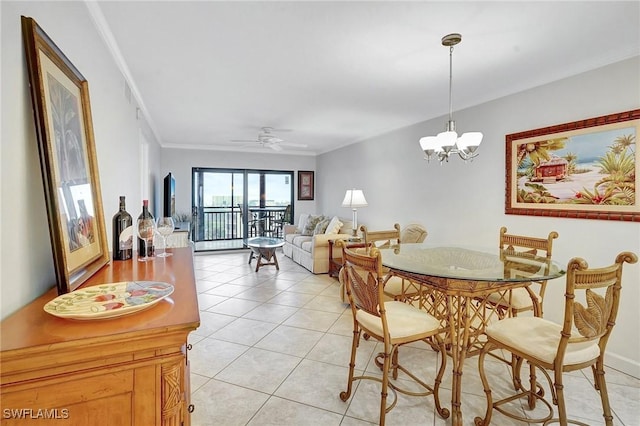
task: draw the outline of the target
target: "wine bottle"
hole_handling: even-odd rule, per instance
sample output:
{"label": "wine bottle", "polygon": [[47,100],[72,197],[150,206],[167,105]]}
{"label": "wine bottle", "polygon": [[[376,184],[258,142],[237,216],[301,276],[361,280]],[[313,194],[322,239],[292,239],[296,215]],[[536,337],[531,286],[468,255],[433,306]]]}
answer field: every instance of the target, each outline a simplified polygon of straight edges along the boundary
{"label": "wine bottle", "polygon": [[[138,257],[153,257],[155,253],[155,249],[153,243],[153,239],[146,247],[144,240],[138,237]],[[148,200],[143,200],[143,208],[142,212],[137,219],[141,219],[145,218],[149,219],[154,220],[153,215],[149,212],[148,205]],[[145,247],[148,252],[146,254]]]}
{"label": "wine bottle", "polygon": [[125,202],[125,196],[119,196],[119,210],[113,217],[113,223],[112,227],[113,235],[112,245],[113,255],[113,260],[127,260],[132,258],[133,244],[133,224],[131,215],[126,211]]}

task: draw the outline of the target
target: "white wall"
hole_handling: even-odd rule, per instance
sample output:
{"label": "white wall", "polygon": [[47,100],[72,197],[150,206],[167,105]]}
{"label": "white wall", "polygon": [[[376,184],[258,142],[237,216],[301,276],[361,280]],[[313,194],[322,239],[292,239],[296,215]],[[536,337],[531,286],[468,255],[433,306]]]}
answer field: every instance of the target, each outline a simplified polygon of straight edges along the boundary
{"label": "white wall", "polygon": [[[554,243],[554,258],[565,266],[573,256],[584,257],[593,267],[611,264],[619,252],[629,249],[640,256],[640,223],[593,220],[584,220],[505,215],[505,135],[518,132],[639,108],[640,104],[640,58],[636,58],[455,113],[458,131],[481,131],[485,133],[479,157],[467,164],[455,157],[441,167],[437,162],[426,163],[418,143],[418,138],[440,132],[446,121],[444,117],[399,130],[320,156],[317,162],[320,210],[338,214],[344,213],[340,203],[346,188],[362,188],[370,206],[358,210],[359,221],[374,229],[389,229],[395,221],[403,225],[416,221],[426,225],[429,232],[428,241],[435,243],[465,243],[476,246],[497,247],[499,226],[507,226],[510,232],[544,237],[554,229],[561,236]],[[640,265],[625,265],[622,298],[618,320],[608,347],[607,364],[640,378],[640,310]],[[559,278],[549,284],[545,301],[545,317],[558,321],[562,319],[564,280]]]}
{"label": "white wall", "polygon": [[310,213],[316,212],[316,202],[319,189],[316,184],[316,198],[312,201],[303,201],[297,200],[297,170],[315,171],[316,165],[316,157],[280,154],[262,153],[242,153],[225,151],[203,150],[165,149],[161,150],[161,168],[163,176],[170,172],[175,175],[176,183],[176,212],[191,212],[192,198],[191,200],[192,168],[196,167],[207,168],[229,168],[267,170],[294,171],[294,212],[296,217],[305,212]]}
{"label": "white wall", "polygon": [[[136,101],[125,99],[124,79],[94,26],[84,2],[11,2],[1,1],[0,5],[1,17],[1,76],[2,98],[1,129],[2,140],[0,154],[1,167],[0,250],[0,318],[5,317],[56,285],[42,181],[21,31],[20,15],[33,17],[88,81],[107,235],[107,240],[111,241],[111,218],[118,208],[118,196],[126,195],[128,211],[136,217],[141,209],[140,190],[139,132],[146,134],[150,147],[150,175],[157,180],[159,164],[159,147],[144,120],[136,118]],[[162,183],[152,181],[157,193]]]}

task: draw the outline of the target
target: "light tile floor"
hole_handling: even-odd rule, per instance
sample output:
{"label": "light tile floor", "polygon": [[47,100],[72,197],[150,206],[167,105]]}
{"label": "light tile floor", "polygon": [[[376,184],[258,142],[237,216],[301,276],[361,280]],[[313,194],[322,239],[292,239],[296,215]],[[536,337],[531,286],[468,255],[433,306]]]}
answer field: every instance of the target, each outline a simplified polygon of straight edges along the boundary
{"label": "light tile floor", "polygon": [[[201,326],[190,335],[191,391],[195,410],[191,418],[193,426],[276,425],[331,425],[354,426],[378,423],[379,383],[372,381],[358,381],[350,399],[344,403],[338,396],[346,387],[352,330],[351,311],[338,298],[338,281],[325,275],[313,275],[278,252],[280,271],[271,266],[262,267],[257,273],[247,264],[248,250],[210,254],[195,254],[195,269],[199,299]],[[616,425],[640,426],[640,380],[608,368],[607,382]],[[566,378],[566,392],[569,415],[590,425],[603,425],[598,393],[593,388],[591,376],[576,371]],[[451,425],[451,419],[444,420],[435,414],[433,399],[409,397],[399,394],[398,404],[387,416],[387,425]],[[485,398],[477,372],[477,358],[470,358],[465,364],[462,395],[464,424],[472,426],[474,417],[485,412]],[[438,354],[424,345],[401,348],[401,363],[433,380]],[[380,374],[372,359],[380,349],[375,342],[362,340],[355,366],[374,375]],[[509,384],[501,377],[508,377],[507,365],[492,360],[489,365],[496,392],[507,389]],[[450,407],[451,391],[450,362],[441,391],[441,401],[445,407]],[[516,422],[495,412],[491,423],[497,425],[527,424]]]}

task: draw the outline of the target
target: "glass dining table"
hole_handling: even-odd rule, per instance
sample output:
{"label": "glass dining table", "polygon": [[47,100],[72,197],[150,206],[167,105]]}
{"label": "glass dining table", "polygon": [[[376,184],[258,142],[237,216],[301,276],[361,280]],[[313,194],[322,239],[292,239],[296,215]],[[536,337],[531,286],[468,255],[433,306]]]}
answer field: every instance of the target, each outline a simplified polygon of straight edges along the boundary
{"label": "glass dining table", "polygon": [[276,236],[278,230],[276,226],[277,221],[283,217],[286,210],[286,206],[273,206],[259,207],[255,206],[253,207],[249,207],[248,211],[252,214],[257,225],[257,232],[258,236]]}
{"label": "glass dining table", "polygon": [[396,276],[416,283],[419,294],[413,301],[441,321],[442,334],[447,344],[448,354],[452,359],[452,422],[454,426],[462,425],[461,395],[463,366],[466,358],[476,354],[482,348],[484,327],[492,321],[499,320],[493,303],[487,303],[486,296],[497,292],[504,301],[509,300],[510,290],[520,287],[527,287],[531,281],[549,280],[561,277],[566,272],[554,262],[547,258],[508,250],[454,246],[436,246],[425,243],[415,244],[401,244],[393,247],[380,249],[383,266],[389,268],[389,277]]}

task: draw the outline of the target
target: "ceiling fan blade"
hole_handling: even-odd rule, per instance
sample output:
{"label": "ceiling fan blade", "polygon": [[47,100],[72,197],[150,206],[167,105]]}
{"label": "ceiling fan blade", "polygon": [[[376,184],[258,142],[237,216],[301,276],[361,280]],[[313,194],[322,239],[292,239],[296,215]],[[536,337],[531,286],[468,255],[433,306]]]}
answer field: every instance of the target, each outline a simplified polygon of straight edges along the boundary
{"label": "ceiling fan blade", "polygon": [[295,143],[283,142],[279,144],[283,146],[305,148],[309,146],[307,144]]}
{"label": "ceiling fan blade", "polygon": [[259,138],[260,141],[266,143],[276,143],[283,142],[283,140],[274,136],[270,135],[260,135]]}
{"label": "ceiling fan blade", "polygon": [[291,143],[287,143],[282,139],[276,136],[275,136],[273,132],[289,132],[293,129],[277,129],[270,127],[262,127],[261,131],[258,135],[257,140],[246,140],[239,139],[231,140],[231,142],[250,143],[256,143],[274,150],[277,151],[281,151],[283,150],[282,146],[301,147],[305,147],[308,145]]}
{"label": "ceiling fan blade", "polygon": [[294,130],[290,129],[280,128],[276,128],[265,126],[267,127],[261,127],[261,131],[264,133],[273,133],[286,132],[290,132]]}

